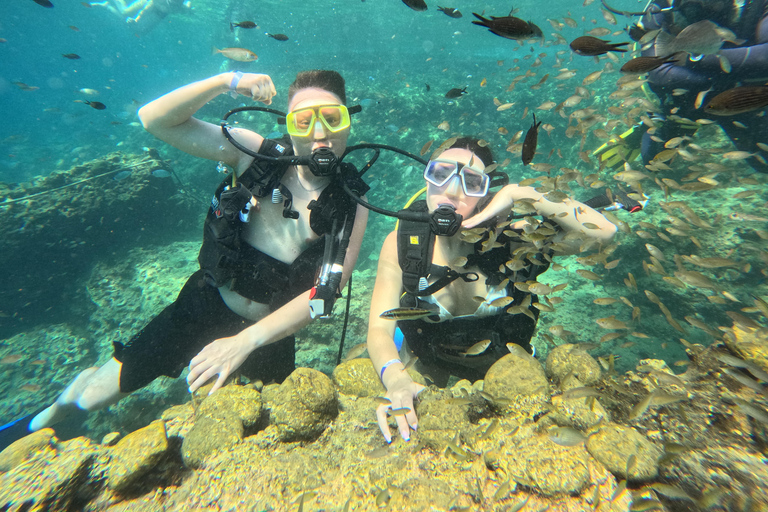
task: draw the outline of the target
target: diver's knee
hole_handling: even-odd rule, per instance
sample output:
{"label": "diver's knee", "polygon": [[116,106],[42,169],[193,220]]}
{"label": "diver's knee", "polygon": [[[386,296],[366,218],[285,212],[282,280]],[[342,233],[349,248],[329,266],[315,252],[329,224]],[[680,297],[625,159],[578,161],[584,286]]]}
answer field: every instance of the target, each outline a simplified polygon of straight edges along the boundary
{"label": "diver's knee", "polygon": [[121,364],[112,359],[91,376],[84,387],[80,392],[75,403],[81,409],[90,411],[100,409],[117,402],[122,396],[119,386]]}

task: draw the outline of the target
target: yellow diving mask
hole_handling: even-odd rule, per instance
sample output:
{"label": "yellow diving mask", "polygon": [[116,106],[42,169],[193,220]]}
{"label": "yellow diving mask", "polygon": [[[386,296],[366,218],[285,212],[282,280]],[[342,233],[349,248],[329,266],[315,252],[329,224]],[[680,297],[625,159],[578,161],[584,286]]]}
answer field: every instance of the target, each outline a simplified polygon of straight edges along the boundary
{"label": "yellow diving mask", "polygon": [[299,137],[308,137],[314,128],[317,121],[320,121],[325,129],[332,133],[336,133],[350,127],[350,117],[348,109],[343,105],[321,105],[319,106],[309,107],[298,109],[288,113],[286,117],[286,127],[289,135]]}

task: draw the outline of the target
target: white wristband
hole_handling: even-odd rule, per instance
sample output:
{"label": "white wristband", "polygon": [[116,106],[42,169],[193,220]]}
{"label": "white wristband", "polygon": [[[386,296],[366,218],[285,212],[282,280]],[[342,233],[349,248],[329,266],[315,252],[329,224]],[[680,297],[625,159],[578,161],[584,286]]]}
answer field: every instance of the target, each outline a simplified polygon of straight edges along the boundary
{"label": "white wristband", "polygon": [[235,71],[229,86],[230,90],[235,91],[239,82],[243,75],[243,73],[239,71]]}

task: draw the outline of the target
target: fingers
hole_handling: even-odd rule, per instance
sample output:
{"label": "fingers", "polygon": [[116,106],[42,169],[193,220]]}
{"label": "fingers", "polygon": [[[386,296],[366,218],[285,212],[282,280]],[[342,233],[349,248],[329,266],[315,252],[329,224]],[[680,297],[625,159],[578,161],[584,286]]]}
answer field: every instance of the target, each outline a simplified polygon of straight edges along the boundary
{"label": "fingers", "polygon": [[407,420],[405,416],[396,416],[396,423],[398,427],[399,432],[402,438],[406,441],[410,441],[410,427]]}
{"label": "fingers", "polygon": [[[189,385],[190,392],[194,392],[201,387],[215,375],[220,373],[216,367],[210,366],[198,376],[197,374],[203,369],[196,368],[190,371],[190,373],[187,378]],[[220,372],[226,379],[226,372]]]}
{"label": "fingers", "polygon": [[391,433],[389,428],[387,416],[387,412],[390,407],[389,405],[380,405],[376,411],[377,421],[380,429],[387,443],[391,443]]}

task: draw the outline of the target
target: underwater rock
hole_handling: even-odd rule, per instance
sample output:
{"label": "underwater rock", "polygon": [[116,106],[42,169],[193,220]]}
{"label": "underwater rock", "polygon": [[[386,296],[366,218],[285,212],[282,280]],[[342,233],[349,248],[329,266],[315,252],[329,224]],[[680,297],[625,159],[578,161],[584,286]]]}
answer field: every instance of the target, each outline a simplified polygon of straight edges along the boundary
{"label": "underwater rock", "polygon": [[454,403],[441,391],[436,391],[428,388],[419,394],[420,401],[417,408],[418,418],[418,440],[436,451],[444,450],[457,435],[465,442],[469,440],[472,430],[472,426],[469,421],[468,410],[469,405],[462,405]]}
{"label": "underwater rock", "polygon": [[724,337],[726,345],[740,357],[745,360],[755,363],[765,371],[768,372],[768,332],[764,329],[749,331],[744,330],[734,323],[733,330],[734,339],[727,336]]}
{"label": "underwater rock", "polygon": [[545,496],[578,493],[589,483],[591,461],[589,455],[582,444],[567,447],[556,444],[545,434],[539,434],[525,438],[515,438],[501,447],[498,459],[499,468],[514,481],[521,485],[532,488]]}
{"label": "underwater rock", "polygon": [[93,462],[103,455],[103,449],[86,438],[80,437],[61,444],[62,449],[58,452],[52,449],[48,449],[37,452],[32,458],[20,464],[10,471],[0,475],[0,510],[48,511],[73,510],[73,503],[84,495],[83,488],[92,476]]}
{"label": "underwater rock", "polygon": [[[485,375],[483,391],[498,401],[494,403],[502,414],[522,414],[528,417],[532,417],[543,410],[542,403],[549,399],[549,383],[540,362],[528,354],[518,351],[506,355],[494,363]],[[500,405],[500,400],[505,400],[504,405]]]}
{"label": "underwater rock", "polygon": [[[611,421],[611,415],[601,404],[598,396],[580,396],[580,391],[585,390],[596,392],[585,386],[574,376],[568,376],[561,385],[564,394],[552,397],[552,403],[556,409],[551,416],[556,424],[570,426],[580,430],[586,430],[599,423]],[[573,390],[574,397],[568,395],[568,390]]]}
{"label": "underwater rock", "polygon": [[333,371],[332,380],[338,388],[340,392],[348,395],[362,397],[381,396],[385,394],[386,390],[380,381],[377,374],[370,359],[366,358],[357,358],[341,362]]}
{"label": "underwater rock", "polygon": [[[77,278],[87,276],[96,261],[139,245],[154,246],[183,238],[189,234],[188,229],[178,225],[197,225],[201,208],[188,195],[182,194],[178,183],[170,179],[158,179],[151,174],[154,169],[172,169],[169,162],[147,155],[126,155],[118,152],[44,177],[38,177],[29,183],[13,184],[8,194],[1,199],[0,218],[0,280],[4,285],[0,290],[0,310],[14,320],[0,322],[0,336],[13,335],[20,325],[33,325],[39,322],[66,321],[83,313],[71,313],[78,306],[83,307],[89,303]],[[130,176],[120,181],[113,179],[116,174],[130,169]]]}
{"label": "underwater rock", "polygon": [[243,421],[231,411],[211,411],[209,414],[197,417],[193,426],[186,434],[182,443],[182,459],[187,467],[198,468],[202,466],[204,460],[210,456],[220,451],[225,450],[241,442],[244,436]]}
{"label": "underwater rock", "polygon": [[455,493],[452,493],[450,486],[445,483],[435,479],[421,478],[413,478],[406,481],[402,484],[394,491],[388,504],[389,510],[436,510],[448,509]]}
{"label": "underwater rock", "polygon": [[118,432],[112,432],[105,435],[102,439],[101,444],[105,446],[114,446],[122,435]]}
{"label": "underwater rock", "polygon": [[658,459],[662,456],[663,452],[644,436],[631,427],[615,424],[602,425],[597,432],[591,434],[587,441],[587,449],[591,455],[609,469],[613,473],[622,479],[638,481],[646,481],[655,478],[658,473]]}
{"label": "underwater rock", "polygon": [[9,471],[24,461],[32,457],[38,452],[47,448],[52,448],[55,442],[54,437],[55,431],[50,428],[45,428],[32,433],[18,440],[11,444],[4,450],[0,454],[0,473]]}
{"label": "underwater rock", "polygon": [[585,386],[589,386],[597,382],[601,378],[601,373],[599,363],[590,355],[577,344],[563,344],[553,349],[549,354],[546,360],[546,372],[547,376],[559,382],[563,380],[567,375],[572,374],[578,378]]}
{"label": "underwater rock", "polygon": [[253,426],[258,422],[261,415],[262,407],[262,403],[261,394],[255,389],[248,387],[233,385],[229,385],[220,389],[212,395],[205,398],[202,402],[197,412],[199,416],[231,414],[239,418],[242,422],[244,428],[249,428]]}
{"label": "underwater rock", "polygon": [[168,441],[163,420],[158,420],[143,428],[128,434],[118,442],[112,450],[112,457],[107,470],[107,486],[111,489],[119,492],[124,490],[136,482],[149,471],[153,469],[159,460],[168,451]]}
{"label": "underwater rock", "polygon": [[313,440],[322,433],[338,413],[338,401],[335,388],[331,380],[324,374],[316,370],[305,368],[297,368],[280,386],[271,404],[271,423],[277,427],[279,438],[284,441]]}

